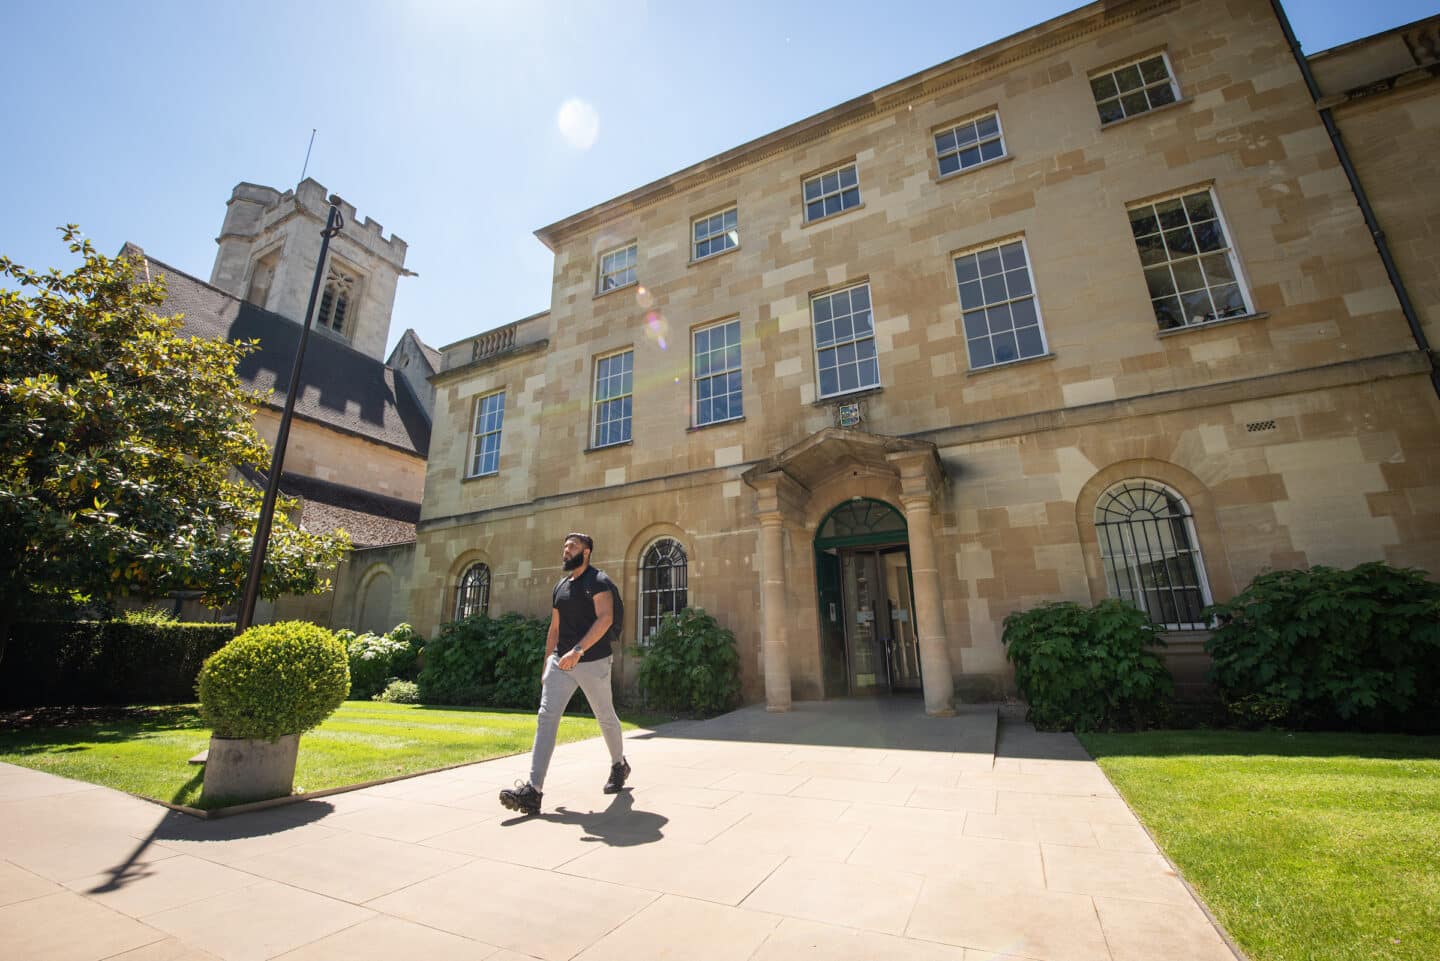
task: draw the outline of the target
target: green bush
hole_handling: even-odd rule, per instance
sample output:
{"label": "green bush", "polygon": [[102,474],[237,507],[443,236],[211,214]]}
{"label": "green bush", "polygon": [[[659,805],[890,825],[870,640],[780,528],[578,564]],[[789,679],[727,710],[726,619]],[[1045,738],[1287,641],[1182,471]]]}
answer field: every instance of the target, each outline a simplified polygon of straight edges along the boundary
{"label": "green bush", "polygon": [[498,618],[478,615],[442,625],[437,635],[425,646],[425,665],[417,679],[422,703],[533,708],[538,706],[548,622],[508,612]]}
{"label": "green bush", "polygon": [[128,621],[21,622],[12,626],[9,642],[0,665],[0,708],[64,705],[172,704],[193,701],[197,676],[203,661],[234,637],[233,623],[171,623]]}
{"label": "green bush", "polygon": [[1297,726],[1341,726],[1368,729],[1429,730],[1437,726],[1436,705],[1440,703],[1440,585],[1427,580],[1423,572],[1371,562],[1346,570],[1321,566],[1263,573],[1231,601],[1207,609],[1219,624],[1206,645],[1212,659],[1210,678],[1234,715],[1249,723],[1277,722]]}
{"label": "green bush", "polygon": [[1118,599],[1108,599],[1089,609],[1070,602],[1044,604],[1027,611],[1013,613],[1005,618],[1003,637],[1008,659],[1015,665],[1016,684],[1029,706],[1028,720],[1041,730],[1105,730],[1149,727],[1164,716],[1173,693],[1173,681],[1160,657],[1149,648],[1164,645],[1156,626],[1140,610]]}
{"label": "green bush", "polygon": [[381,702],[405,704],[416,704],[421,703],[419,688],[416,682],[397,678],[390,681],[382,692],[373,696],[372,700]]}
{"label": "green bush", "polygon": [[307,622],[291,621],[251,627],[206,660],[199,674],[198,689],[201,716],[218,737],[276,740],[281,735],[300,734],[319,726],[343,702],[350,686],[345,646],[328,630]]}
{"label": "green bush", "polygon": [[638,685],[647,705],[659,710],[708,716],[728,711],[738,704],[740,696],[739,662],[734,635],[701,608],[688,608],[676,614],[667,614],[645,644],[639,648]]}
{"label": "green bush", "polygon": [[379,636],[369,633],[357,635],[349,631],[338,632],[337,637],[346,645],[351,681],[349,699],[369,700],[385,689],[389,681],[396,679],[412,680],[417,673],[420,648],[420,638],[409,624],[401,623],[385,635]]}

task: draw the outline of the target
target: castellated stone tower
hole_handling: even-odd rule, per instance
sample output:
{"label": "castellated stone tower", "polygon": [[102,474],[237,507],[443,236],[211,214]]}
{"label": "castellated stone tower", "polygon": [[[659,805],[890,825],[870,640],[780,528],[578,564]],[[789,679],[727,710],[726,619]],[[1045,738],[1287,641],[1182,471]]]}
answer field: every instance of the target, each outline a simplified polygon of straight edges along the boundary
{"label": "castellated stone tower", "polygon": [[[228,203],[210,283],[218,288],[302,324],[329,204],[325,187],[308,177],[293,190],[283,192],[271,187],[242,182],[235,187]],[[336,197],[345,222],[340,234],[331,241],[327,271],[313,327],[323,335],[343,340],[362,353],[383,362],[398,279],[410,273],[404,269],[407,245],[399,236],[384,237],[382,225],[367,218],[357,222],[355,207]]]}

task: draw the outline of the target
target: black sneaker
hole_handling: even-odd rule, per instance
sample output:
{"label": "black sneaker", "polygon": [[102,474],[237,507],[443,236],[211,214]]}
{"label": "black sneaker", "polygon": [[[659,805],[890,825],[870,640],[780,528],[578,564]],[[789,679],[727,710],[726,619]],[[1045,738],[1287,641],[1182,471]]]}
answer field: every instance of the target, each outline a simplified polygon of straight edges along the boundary
{"label": "black sneaker", "polygon": [[612,766],[610,776],[603,789],[605,794],[614,794],[623,789],[627,778],[631,772],[631,768],[627,760],[623,759]]}
{"label": "black sneaker", "polygon": [[537,815],[540,811],[541,802],[543,794],[528,783],[516,782],[516,786],[511,789],[504,789],[499,792],[499,801],[506,808],[527,815]]}

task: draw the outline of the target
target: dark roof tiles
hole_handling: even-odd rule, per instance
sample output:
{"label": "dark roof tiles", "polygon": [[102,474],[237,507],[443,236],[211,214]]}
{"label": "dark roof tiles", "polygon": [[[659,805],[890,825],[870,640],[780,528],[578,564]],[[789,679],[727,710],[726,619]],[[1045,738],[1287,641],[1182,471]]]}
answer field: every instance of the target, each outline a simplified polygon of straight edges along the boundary
{"label": "dark roof tiles", "polygon": [[[431,425],[425,413],[410,391],[398,389],[396,371],[340,342],[312,330],[301,375],[302,389],[294,407],[298,416],[422,457],[427,456]],[[256,307],[147,255],[147,266],[151,276],[164,275],[168,298],[159,310],[163,314],[184,313],[183,334],[214,339],[259,341],[259,347],[243,357],[236,367],[243,383],[252,390],[271,391],[268,404],[282,409],[301,329],[299,324],[280,315]]]}

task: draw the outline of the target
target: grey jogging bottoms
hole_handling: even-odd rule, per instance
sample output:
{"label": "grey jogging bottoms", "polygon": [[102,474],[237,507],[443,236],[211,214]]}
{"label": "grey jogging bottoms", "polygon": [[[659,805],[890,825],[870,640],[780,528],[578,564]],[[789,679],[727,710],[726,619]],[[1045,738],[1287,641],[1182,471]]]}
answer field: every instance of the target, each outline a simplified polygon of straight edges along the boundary
{"label": "grey jogging bottoms", "polygon": [[583,690],[600,726],[613,764],[622,761],[623,751],[621,725],[614,709],[611,682],[612,657],[577,664],[568,672],[558,668],[558,655],[552,655],[546,663],[536,732],[533,749],[530,783],[537,791],[541,790],[554,750],[560,720],[577,687]]}

